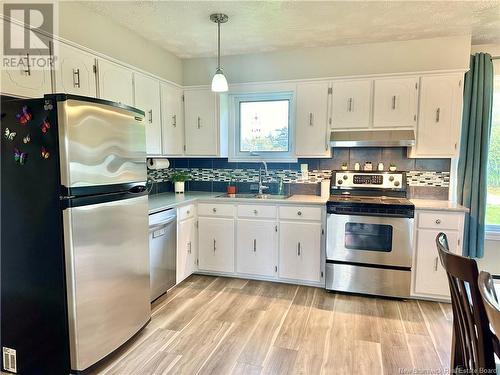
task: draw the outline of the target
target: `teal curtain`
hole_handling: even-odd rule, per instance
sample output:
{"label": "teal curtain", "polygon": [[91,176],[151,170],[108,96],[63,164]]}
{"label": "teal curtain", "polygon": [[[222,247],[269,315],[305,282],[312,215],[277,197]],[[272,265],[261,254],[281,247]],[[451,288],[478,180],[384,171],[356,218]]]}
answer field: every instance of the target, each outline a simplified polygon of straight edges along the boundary
{"label": "teal curtain", "polygon": [[462,126],[462,130],[457,179],[458,192],[457,196],[459,203],[469,208],[470,212],[465,221],[464,242],[464,255],[476,258],[482,258],[484,251],[486,196],[487,192],[487,173],[488,151],[492,119],[493,83],[493,66],[490,54],[480,53],[470,56],[470,69],[465,76]]}

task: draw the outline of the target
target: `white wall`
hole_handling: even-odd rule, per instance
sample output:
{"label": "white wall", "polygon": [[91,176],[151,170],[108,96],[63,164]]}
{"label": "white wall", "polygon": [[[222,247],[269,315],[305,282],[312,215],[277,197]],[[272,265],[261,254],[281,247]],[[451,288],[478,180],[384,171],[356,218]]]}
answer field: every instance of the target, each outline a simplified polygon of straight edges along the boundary
{"label": "white wall", "polygon": [[[469,35],[464,37],[442,38],[328,47],[320,47],[254,54],[227,56],[222,57],[221,62],[228,79],[229,83],[235,83],[329,77],[337,76],[418,71],[453,69],[468,69],[471,42]],[[183,80],[185,85],[197,85],[209,83],[216,68],[216,60],[212,58],[183,59]]]}
{"label": "white wall", "polygon": [[58,3],[59,11],[59,35],[64,38],[137,67],[171,81],[182,84],[182,60],[171,53],[148,41],[131,31],[103,16],[95,13],[76,2],[62,2]]}

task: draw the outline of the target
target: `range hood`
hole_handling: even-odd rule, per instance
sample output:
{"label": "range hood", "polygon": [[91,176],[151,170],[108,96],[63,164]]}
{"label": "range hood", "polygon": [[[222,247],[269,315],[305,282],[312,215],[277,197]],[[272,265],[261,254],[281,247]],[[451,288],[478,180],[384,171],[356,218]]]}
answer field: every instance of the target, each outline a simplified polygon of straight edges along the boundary
{"label": "range hood", "polygon": [[410,146],[415,146],[415,134],[413,130],[372,130],[370,131],[332,131],[330,137],[330,145],[333,147],[387,147]]}

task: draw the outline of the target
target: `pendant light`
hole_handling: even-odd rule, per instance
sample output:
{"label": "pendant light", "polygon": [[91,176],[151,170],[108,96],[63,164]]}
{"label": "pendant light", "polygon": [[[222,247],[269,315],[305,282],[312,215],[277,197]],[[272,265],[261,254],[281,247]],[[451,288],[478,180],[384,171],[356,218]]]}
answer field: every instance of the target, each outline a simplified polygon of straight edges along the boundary
{"label": "pendant light", "polygon": [[225,14],[217,13],[210,15],[210,20],[216,23],[218,27],[218,31],[217,36],[218,36],[217,43],[218,48],[217,49],[217,68],[214,76],[212,80],[211,90],[214,92],[224,92],[228,91],[228,85],[227,80],[221,68],[220,61],[220,24],[228,22],[228,16]]}

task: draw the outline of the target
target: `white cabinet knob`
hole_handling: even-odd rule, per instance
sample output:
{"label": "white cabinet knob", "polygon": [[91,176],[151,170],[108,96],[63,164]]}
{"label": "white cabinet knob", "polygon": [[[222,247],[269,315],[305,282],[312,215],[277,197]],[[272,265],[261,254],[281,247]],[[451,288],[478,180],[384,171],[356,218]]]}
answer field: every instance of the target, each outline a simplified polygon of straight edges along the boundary
{"label": "white cabinet knob", "polygon": [[216,210],[218,209],[214,208],[211,210],[215,213],[218,211]]}
{"label": "white cabinet knob", "polygon": [[298,216],[301,216],[302,214],[301,210],[300,212],[299,210],[297,213]]}
{"label": "white cabinet knob", "polygon": [[257,212],[259,211],[255,210],[252,212],[256,215],[259,213]]}
{"label": "white cabinet knob", "polygon": [[441,220],[440,219],[436,219],[435,222],[437,224],[441,224]]}

